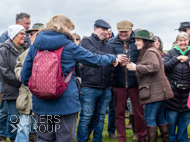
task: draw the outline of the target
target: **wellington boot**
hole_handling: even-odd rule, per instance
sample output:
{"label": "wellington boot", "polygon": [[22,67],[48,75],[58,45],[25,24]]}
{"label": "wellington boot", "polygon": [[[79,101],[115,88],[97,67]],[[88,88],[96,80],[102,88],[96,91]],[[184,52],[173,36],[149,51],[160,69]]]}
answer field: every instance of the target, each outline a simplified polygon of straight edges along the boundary
{"label": "wellington boot", "polygon": [[157,126],[147,126],[147,132],[148,138],[148,142],[157,142]]}
{"label": "wellington boot", "polygon": [[161,133],[161,135],[163,142],[170,142],[169,139],[169,124],[165,124],[161,125],[158,125]]}

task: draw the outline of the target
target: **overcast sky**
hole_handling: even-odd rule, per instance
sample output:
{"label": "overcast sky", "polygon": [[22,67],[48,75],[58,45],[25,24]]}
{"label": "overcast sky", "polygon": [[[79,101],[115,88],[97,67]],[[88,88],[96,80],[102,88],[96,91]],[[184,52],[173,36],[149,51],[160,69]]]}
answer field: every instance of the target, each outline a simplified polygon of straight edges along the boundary
{"label": "overcast sky", "polygon": [[89,36],[93,32],[93,28],[94,22],[98,19],[103,19],[111,24],[115,35],[118,33],[116,26],[119,21],[126,20],[131,21],[134,25],[133,29],[139,28],[146,29],[152,32],[156,35],[160,36],[163,42],[164,46],[164,50],[171,49],[172,44],[176,37],[177,33],[178,32],[174,30],[179,28],[180,22],[190,21],[190,0],[0,0],[0,34],[6,30],[7,30],[8,26],[15,23],[15,18],[17,14],[21,12],[25,12],[31,15],[31,28],[34,23],[45,23],[53,16],[57,14],[63,14],[70,18],[75,25],[75,30],[71,32],[77,32],[81,36]]}

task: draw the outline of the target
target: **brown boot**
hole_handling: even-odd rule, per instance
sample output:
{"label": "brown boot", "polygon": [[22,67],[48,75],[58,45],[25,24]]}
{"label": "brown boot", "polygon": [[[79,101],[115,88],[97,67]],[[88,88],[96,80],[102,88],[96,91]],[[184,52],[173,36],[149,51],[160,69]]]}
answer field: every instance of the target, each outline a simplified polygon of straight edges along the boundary
{"label": "brown boot", "polygon": [[170,142],[169,139],[169,124],[165,124],[161,125],[158,125],[161,133],[161,135],[163,142]]}
{"label": "brown boot", "polygon": [[157,126],[147,126],[148,142],[157,142]]}
{"label": "brown boot", "polygon": [[29,141],[36,142],[36,137],[37,133],[33,133],[29,134]]}
{"label": "brown boot", "polygon": [[6,137],[0,136],[0,142],[6,142]]}

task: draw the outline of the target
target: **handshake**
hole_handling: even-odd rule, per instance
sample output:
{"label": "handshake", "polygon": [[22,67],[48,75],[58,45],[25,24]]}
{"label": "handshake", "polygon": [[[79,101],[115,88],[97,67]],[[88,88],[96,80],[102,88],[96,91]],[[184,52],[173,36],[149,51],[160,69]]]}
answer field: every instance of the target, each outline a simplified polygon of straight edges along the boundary
{"label": "handshake", "polygon": [[132,71],[136,71],[136,64],[135,64],[131,62],[130,63],[130,58],[127,58],[127,55],[123,54],[118,54],[117,57],[115,64],[114,62],[113,64],[115,68],[119,63],[123,66],[126,66],[128,70]]}

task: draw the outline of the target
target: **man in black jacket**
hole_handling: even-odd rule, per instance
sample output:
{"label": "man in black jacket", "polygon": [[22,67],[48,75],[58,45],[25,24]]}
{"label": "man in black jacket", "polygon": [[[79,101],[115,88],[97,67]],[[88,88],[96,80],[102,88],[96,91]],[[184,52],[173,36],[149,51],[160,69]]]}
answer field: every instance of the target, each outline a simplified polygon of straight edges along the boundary
{"label": "man in black jacket", "polygon": [[[111,99],[111,92],[110,88],[111,84],[111,79],[112,65],[95,68],[84,65],[81,68],[81,74],[82,82],[81,87],[82,85],[81,91],[82,93],[80,97],[82,110],[81,110],[79,123],[78,127],[77,136],[78,142],[85,142],[87,138],[88,132],[88,127],[94,111],[95,114],[94,135],[93,141],[101,141],[102,137],[102,133],[104,124],[105,113]],[[106,54],[114,54],[113,48],[108,44],[105,41],[106,36],[108,29],[110,26],[107,22],[101,19],[100,19],[95,22],[94,27],[94,33],[89,37],[83,39],[81,43],[81,47],[82,46],[88,50],[95,54],[105,55]]]}

